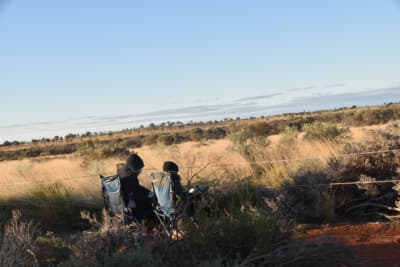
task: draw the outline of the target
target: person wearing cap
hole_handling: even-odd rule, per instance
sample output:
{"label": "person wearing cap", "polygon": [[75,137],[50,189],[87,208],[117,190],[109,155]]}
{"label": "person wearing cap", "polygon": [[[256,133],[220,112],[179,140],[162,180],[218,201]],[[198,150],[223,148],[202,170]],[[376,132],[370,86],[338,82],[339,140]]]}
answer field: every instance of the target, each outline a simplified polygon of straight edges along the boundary
{"label": "person wearing cap", "polygon": [[131,209],[134,216],[140,219],[146,217],[151,216],[152,212],[152,203],[148,193],[152,192],[140,185],[138,177],[142,170],[144,166],[143,160],[136,154],[132,154],[127,158],[125,166],[119,170],[118,173],[121,183],[121,190],[123,199],[127,208]]}

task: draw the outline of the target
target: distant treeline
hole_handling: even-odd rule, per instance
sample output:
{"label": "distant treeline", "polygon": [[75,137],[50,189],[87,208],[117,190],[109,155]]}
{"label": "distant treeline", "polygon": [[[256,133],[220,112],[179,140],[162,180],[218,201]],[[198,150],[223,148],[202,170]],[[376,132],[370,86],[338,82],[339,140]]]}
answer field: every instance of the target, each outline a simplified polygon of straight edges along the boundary
{"label": "distant treeline", "polygon": [[[225,138],[228,134],[245,129],[249,130],[254,136],[267,136],[281,133],[286,127],[295,127],[301,132],[305,125],[313,123],[317,121],[337,124],[341,123],[345,126],[363,126],[381,124],[400,119],[400,104],[389,103],[382,106],[363,108],[354,107],[325,111],[290,113],[279,116],[242,119],[238,118],[234,119],[226,118],[222,121],[190,122],[186,124],[179,122],[168,122],[157,125],[151,124],[147,127],[142,126],[138,128],[128,129],[118,132],[97,133],[87,132],[80,135],[71,133],[63,137],[57,136],[51,138],[34,139],[29,143],[14,141],[5,141],[0,147],[0,161],[51,155],[70,154],[75,152],[85,156],[91,155],[95,158],[103,158],[117,155],[124,152],[128,148],[138,148],[144,145],[171,145],[189,141],[196,141]],[[123,138],[113,136],[124,134]]]}

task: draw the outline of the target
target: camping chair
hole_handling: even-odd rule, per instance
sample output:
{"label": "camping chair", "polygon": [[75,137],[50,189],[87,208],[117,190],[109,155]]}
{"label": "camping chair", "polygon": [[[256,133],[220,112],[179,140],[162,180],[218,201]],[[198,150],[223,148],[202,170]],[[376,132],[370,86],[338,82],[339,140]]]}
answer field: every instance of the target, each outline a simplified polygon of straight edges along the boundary
{"label": "camping chair", "polygon": [[178,207],[176,204],[176,198],[172,190],[171,178],[169,172],[157,172],[149,174],[152,179],[152,183],[153,191],[156,197],[157,201],[156,207],[154,211],[156,217],[160,223],[163,229],[170,239],[175,231],[179,233],[177,225],[178,221],[183,217],[185,209],[184,206]]}
{"label": "camping chair", "polygon": [[121,190],[121,186],[120,177],[117,175],[106,177],[100,175],[101,182],[102,186],[103,195],[105,208],[109,213],[109,214],[117,217],[123,220],[127,220],[126,215],[128,211],[123,200]]}

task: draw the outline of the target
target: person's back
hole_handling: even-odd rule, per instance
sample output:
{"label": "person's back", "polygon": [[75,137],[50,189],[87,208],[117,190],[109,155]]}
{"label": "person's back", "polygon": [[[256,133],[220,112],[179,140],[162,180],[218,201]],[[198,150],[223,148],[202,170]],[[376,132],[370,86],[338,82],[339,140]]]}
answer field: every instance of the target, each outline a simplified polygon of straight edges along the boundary
{"label": "person's back", "polygon": [[143,160],[139,156],[135,154],[131,154],[128,158],[125,165],[118,172],[121,182],[121,189],[124,202],[127,207],[132,209],[134,215],[144,211],[148,211],[152,209],[151,201],[150,201],[148,196],[150,191],[140,185],[138,177],[141,171],[144,166]]}
{"label": "person's back", "polygon": [[163,171],[170,173],[171,179],[172,189],[174,193],[180,193],[184,192],[184,190],[181,184],[181,178],[178,173],[179,172],[179,168],[176,163],[175,163],[171,161],[165,161],[163,167]]}

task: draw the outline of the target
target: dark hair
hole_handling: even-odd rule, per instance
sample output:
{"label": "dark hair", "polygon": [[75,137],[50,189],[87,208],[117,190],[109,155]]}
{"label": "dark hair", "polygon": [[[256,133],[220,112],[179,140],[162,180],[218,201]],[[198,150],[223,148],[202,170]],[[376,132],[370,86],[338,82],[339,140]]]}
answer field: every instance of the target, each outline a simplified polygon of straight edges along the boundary
{"label": "dark hair", "polygon": [[163,171],[168,172],[172,171],[173,172],[178,172],[179,170],[179,168],[177,164],[171,161],[166,161],[165,163],[164,161],[163,167]]}
{"label": "dark hair", "polygon": [[126,165],[131,171],[132,171],[136,172],[143,168],[144,166],[143,160],[136,154],[132,154],[127,158]]}

